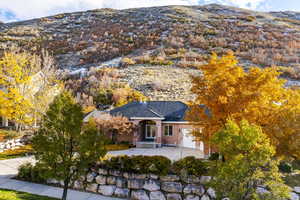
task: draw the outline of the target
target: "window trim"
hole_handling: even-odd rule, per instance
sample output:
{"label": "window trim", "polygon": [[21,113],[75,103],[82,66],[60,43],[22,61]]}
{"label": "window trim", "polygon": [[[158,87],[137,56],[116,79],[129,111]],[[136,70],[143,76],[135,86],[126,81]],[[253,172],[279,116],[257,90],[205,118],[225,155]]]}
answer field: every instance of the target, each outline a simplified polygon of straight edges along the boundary
{"label": "window trim", "polygon": [[[156,137],[156,126],[152,124],[146,124],[145,133],[145,138],[148,139],[155,139]],[[150,136],[149,138],[148,133],[152,136]],[[149,133],[148,131],[149,131],[151,132]],[[153,132],[152,131],[154,131],[154,135]]]}
{"label": "window trim", "polygon": [[164,128],[164,136],[169,136],[169,137],[173,136],[173,125],[165,125]]}

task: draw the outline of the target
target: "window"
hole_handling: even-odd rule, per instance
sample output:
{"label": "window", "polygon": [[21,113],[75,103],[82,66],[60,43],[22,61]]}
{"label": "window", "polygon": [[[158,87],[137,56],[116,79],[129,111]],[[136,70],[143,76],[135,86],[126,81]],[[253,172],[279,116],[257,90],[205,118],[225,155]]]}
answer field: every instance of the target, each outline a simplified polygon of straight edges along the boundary
{"label": "window", "polygon": [[173,126],[171,125],[168,125],[164,126],[164,135],[167,136],[172,136],[173,134]]}
{"label": "window", "polygon": [[146,125],[146,138],[149,139],[154,139],[156,135],[156,126],[155,125],[147,124]]}

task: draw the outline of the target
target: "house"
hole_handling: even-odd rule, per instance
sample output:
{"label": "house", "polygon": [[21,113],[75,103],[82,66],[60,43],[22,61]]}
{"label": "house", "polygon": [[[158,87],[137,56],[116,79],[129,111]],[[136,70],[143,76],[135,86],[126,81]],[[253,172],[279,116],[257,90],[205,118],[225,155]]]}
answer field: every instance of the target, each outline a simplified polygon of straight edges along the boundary
{"label": "house", "polygon": [[[187,105],[179,101],[148,101],[146,102],[132,102],[120,107],[107,111],[110,115],[117,116],[121,115],[128,118],[133,123],[137,125],[137,130],[128,137],[128,141],[139,147],[151,147],[172,146],[198,149],[205,151],[206,155],[210,152],[203,142],[195,140],[191,133],[193,127],[191,123],[185,120],[185,116],[188,109]],[[84,120],[86,122],[92,117],[98,118],[106,112],[96,110],[87,115]]]}

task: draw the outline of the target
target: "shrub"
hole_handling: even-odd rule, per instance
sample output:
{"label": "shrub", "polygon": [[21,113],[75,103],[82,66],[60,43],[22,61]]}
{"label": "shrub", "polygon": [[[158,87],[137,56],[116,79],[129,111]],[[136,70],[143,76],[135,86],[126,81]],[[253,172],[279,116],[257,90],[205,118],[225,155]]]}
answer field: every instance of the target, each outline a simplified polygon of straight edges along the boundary
{"label": "shrub", "polygon": [[171,161],[167,158],[163,156],[151,156],[149,159],[150,163],[148,164],[150,164],[148,168],[151,173],[158,174],[167,174],[171,165]]}
{"label": "shrub", "polygon": [[95,100],[97,104],[98,106],[98,104],[105,105],[112,105],[113,103],[112,96],[113,98],[113,91],[110,89],[105,89],[101,88],[100,90],[99,88],[98,94],[95,99]]}
{"label": "shrub", "polygon": [[292,173],[293,169],[291,164],[287,162],[280,162],[280,163],[278,167],[280,171],[280,172],[287,173]]}
{"label": "shrub", "polygon": [[46,180],[43,175],[46,173],[44,173],[47,169],[42,168],[38,165],[35,165],[35,166],[30,163],[26,163],[22,165],[18,168],[18,173],[17,178],[19,179],[28,181],[33,182],[42,183],[46,183]]}
{"label": "shrub", "polygon": [[173,163],[172,169],[174,173],[179,174],[184,174],[191,175],[200,176],[207,173],[208,171],[208,169],[205,163],[200,159],[198,159],[193,156],[189,156],[182,159]]}
{"label": "shrub", "polygon": [[21,136],[22,134],[17,132],[13,130],[7,130],[1,129],[0,132],[0,134],[3,138],[3,140],[8,140],[16,138]]}
{"label": "shrub", "polygon": [[108,160],[103,161],[100,165],[102,167],[108,169],[119,170],[125,172],[142,174],[147,173],[151,173],[159,175],[165,175],[168,173],[171,166],[171,162],[168,158],[161,156],[144,156],[138,155],[140,156],[122,156],[112,157]]}
{"label": "shrub", "polygon": [[217,152],[213,153],[212,153],[209,158],[209,160],[214,161],[216,161],[220,159],[220,154]]}
{"label": "shrub", "polygon": [[137,64],[136,63],[133,59],[125,57],[125,59],[124,57],[121,61],[121,66],[124,67],[131,65]]}
{"label": "shrub", "polygon": [[293,169],[298,170],[300,170],[300,160],[294,160],[292,163],[292,165]]}

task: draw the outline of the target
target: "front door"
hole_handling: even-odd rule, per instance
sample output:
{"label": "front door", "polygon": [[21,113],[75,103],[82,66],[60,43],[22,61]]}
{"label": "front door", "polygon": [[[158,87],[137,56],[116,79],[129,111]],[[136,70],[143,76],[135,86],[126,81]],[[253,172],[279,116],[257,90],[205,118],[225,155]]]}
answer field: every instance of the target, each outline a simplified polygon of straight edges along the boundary
{"label": "front door", "polygon": [[145,138],[148,139],[155,139],[156,135],[156,125],[150,124],[146,124],[145,131]]}

